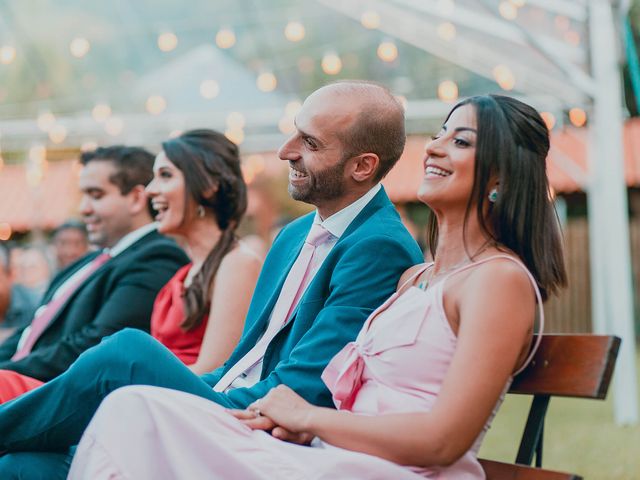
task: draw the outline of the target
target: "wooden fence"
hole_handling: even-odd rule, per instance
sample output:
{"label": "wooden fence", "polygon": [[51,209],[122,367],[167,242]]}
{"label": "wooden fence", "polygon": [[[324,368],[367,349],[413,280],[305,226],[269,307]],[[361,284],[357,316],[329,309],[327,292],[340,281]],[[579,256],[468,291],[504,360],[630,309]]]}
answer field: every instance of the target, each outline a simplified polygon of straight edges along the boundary
{"label": "wooden fence", "polygon": [[[569,287],[558,297],[552,298],[548,301],[545,307],[545,313],[547,320],[546,332],[575,333],[592,332],[591,309],[591,297],[589,255],[589,239],[587,218],[582,217],[577,218],[570,218],[564,230],[565,250],[565,258],[568,274]],[[630,221],[630,231],[633,277],[634,279],[633,292],[637,310],[640,295],[640,285],[636,279],[640,279],[640,218],[636,217]]]}

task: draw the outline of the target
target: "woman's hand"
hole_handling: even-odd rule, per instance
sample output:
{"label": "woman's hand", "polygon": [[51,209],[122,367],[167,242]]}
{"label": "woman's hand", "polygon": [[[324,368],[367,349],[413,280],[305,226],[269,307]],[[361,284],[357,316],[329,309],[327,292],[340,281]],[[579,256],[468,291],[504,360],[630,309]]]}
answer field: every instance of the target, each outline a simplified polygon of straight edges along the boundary
{"label": "woman's hand", "polygon": [[305,444],[309,440],[308,436],[296,435],[306,432],[310,417],[316,407],[310,404],[288,387],[283,384],[271,389],[265,397],[254,402],[245,410],[231,410],[230,413],[252,429],[272,430],[275,437],[290,441],[301,441]]}

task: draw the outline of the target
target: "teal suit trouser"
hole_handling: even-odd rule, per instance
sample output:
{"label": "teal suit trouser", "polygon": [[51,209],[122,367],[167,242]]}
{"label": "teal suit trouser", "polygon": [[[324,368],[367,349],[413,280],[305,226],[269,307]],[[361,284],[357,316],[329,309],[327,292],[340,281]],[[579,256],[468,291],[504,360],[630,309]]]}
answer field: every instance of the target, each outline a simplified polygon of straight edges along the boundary
{"label": "teal suit trouser", "polygon": [[[103,399],[110,393],[120,387],[130,385],[153,385],[182,391],[206,398],[227,407],[231,407],[225,395],[213,391],[211,386],[192,372],[166,348],[146,333],[133,329],[126,329],[109,337],[80,356],[65,373],[36,389],[0,406],[0,452],[11,452],[0,458],[0,478],[31,478],[26,476],[19,476],[18,470],[24,462],[15,460],[22,458],[27,459],[26,454],[17,454],[13,452],[29,452],[28,462],[41,461],[43,476],[48,468],[69,469],[67,450],[78,443],[83,432]],[[42,478],[59,478],[55,475],[67,474],[51,471]],[[57,456],[44,455],[36,452],[62,452]]]}

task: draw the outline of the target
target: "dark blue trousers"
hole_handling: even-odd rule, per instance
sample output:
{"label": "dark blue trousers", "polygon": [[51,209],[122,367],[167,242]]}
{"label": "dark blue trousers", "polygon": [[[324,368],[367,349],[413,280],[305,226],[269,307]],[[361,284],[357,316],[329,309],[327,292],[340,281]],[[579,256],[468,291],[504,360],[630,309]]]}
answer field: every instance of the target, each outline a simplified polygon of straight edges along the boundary
{"label": "dark blue trousers", "polygon": [[[146,333],[133,329],[126,329],[104,340],[98,345],[82,354],[65,373],[36,389],[0,406],[0,452],[11,452],[0,458],[0,478],[30,478],[19,473],[26,467],[23,461],[38,462],[45,478],[58,478],[61,472],[52,470],[47,473],[47,468],[68,469],[68,448],[78,443],[83,432],[103,399],[110,393],[120,387],[131,385],[148,385],[164,387],[187,392],[213,401],[227,407],[234,407],[224,395],[213,391],[211,386],[192,372],[166,348]],[[59,452],[60,455],[39,455],[34,452]],[[21,455],[12,452],[29,452]]]}

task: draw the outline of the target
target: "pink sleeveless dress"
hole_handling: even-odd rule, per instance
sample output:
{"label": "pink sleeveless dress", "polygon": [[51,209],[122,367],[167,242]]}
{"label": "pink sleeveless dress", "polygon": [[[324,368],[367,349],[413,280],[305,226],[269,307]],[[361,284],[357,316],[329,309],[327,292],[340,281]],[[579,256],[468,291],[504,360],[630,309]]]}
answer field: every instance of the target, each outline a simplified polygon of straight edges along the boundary
{"label": "pink sleeveless dress", "polygon": [[[485,475],[476,458],[481,442],[510,384],[509,380],[489,419],[470,450],[449,467],[422,468],[401,466],[374,456],[338,448],[317,440],[311,448],[282,442],[261,431],[252,431],[227,413],[224,408],[204,399],[177,391],[145,386],[124,387],[111,394],[102,404],[81,440],[69,475],[69,479],[178,479],[204,478],[227,479],[417,479],[422,478],[468,480],[484,479]],[[433,408],[456,348],[457,340],[445,315],[443,304],[443,291],[447,278],[495,258],[506,258],[520,265],[530,278],[540,306],[542,301],[534,279],[519,261],[506,255],[497,255],[454,270],[426,291],[413,286],[400,289],[370,316],[357,338],[334,357],[323,373],[323,379],[332,393],[337,408],[361,415],[374,415],[405,412],[428,412]],[[537,340],[521,369],[528,364],[538,346]],[[416,277],[431,265],[427,265],[406,282],[411,285]],[[540,307],[539,331],[543,328],[544,317]],[[113,422],[118,418],[127,418],[126,422]]]}

